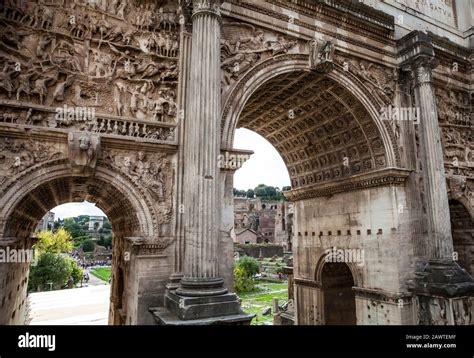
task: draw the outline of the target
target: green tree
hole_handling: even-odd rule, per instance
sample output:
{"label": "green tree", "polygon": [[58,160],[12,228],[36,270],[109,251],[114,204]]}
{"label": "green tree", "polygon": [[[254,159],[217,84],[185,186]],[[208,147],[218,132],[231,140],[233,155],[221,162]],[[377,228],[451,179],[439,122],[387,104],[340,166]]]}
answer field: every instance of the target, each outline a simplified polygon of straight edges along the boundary
{"label": "green tree", "polygon": [[37,236],[39,240],[37,242],[33,247],[40,252],[59,253],[67,253],[71,251],[73,247],[73,241],[71,235],[63,228],[59,228],[56,232],[48,231],[43,231],[38,233]]}
{"label": "green tree", "polygon": [[275,188],[271,186],[267,186],[263,189],[265,189],[265,196],[270,199],[272,198],[276,198],[277,194],[277,192]]}
{"label": "green tree", "polygon": [[76,248],[76,249],[80,247],[84,241],[89,240],[90,240],[90,238],[87,234],[86,236],[82,236],[74,238],[73,237],[74,244],[74,248]]}
{"label": "green tree", "polygon": [[101,235],[100,238],[97,243],[99,245],[107,248],[112,246],[112,235]]}
{"label": "green tree", "polygon": [[246,194],[247,198],[253,198],[255,197],[255,193],[253,189],[248,189]]}
{"label": "green tree", "polygon": [[73,238],[81,236],[85,236],[86,234],[84,227],[85,224],[77,224],[74,218],[65,218],[63,224],[64,229],[68,231],[71,235]]}
{"label": "green tree", "polygon": [[68,261],[71,268],[71,277],[73,278],[74,284],[76,284],[80,282],[83,277],[83,272],[82,268],[78,265],[76,261],[71,258],[66,258],[67,262]]}
{"label": "green tree", "polygon": [[77,224],[84,225],[88,223],[90,219],[90,216],[88,215],[80,215],[76,218],[74,218]]}
{"label": "green tree", "polygon": [[266,192],[265,187],[258,186],[260,187],[255,188],[254,192],[256,197],[264,198],[266,196]]}
{"label": "green tree", "polygon": [[252,257],[248,256],[242,256],[237,262],[236,267],[239,267],[243,269],[246,273],[248,277],[252,277],[259,273],[260,271],[260,266],[258,260]]}
{"label": "green tree", "polygon": [[63,256],[62,254],[49,252],[44,252],[39,256],[37,264],[30,268],[28,287],[28,291],[35,291],[48,290],[51,283],[51,289],[55,290],[63,288],[67,283],[73,272],[73,268],[68,259]]}
{"label": "green tree", "polygon": [[243,190],[239,190],[234,188],[233,191],[233,195],[236,197],[246,197],[247,193],[247,191]]}
{"label": "green tree", "polygon": [[82,244],[82,248],[84,252],[90,252],[94,251],[94,247],[95,247],[94,241],[89,239],[90,240],[85,240]]}
{"label": "green tree", "polygon": [[103,229],[105,230],[112,231],[112,227],[109,221],[107,220],[105,220],[103,225]]}

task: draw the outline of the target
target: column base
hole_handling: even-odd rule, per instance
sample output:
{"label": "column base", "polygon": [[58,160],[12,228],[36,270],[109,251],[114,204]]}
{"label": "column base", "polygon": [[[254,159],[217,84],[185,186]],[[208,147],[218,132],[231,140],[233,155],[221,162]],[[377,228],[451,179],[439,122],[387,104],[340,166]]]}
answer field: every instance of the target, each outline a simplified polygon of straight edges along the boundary
{"label": "column base", "polygon": [[180,282],[180,287],[176,289],[176,293],[181,296],[192,297],[203,297],[223,295],[227,293],[227,289],[223,287],[224,283],[224,279],[218,277],[216,278],[197,279],[193,278],[183,277]]}
{"label": "column base", "polygon": [[165,307],[168,311],[179,319],[184,320],[208,319],[209,318],[223,316],[237,315],[242,313],[239,300],[235,294],[231,293],[215,296],[189,297],[178,295],[176,292],[168,291],[165,296]]}
{"label": "column base", "polygon": [[174,291],[180,287],[180,282],[184,275],[182,274],[184,273],[173,273],[170,277],[168,284],[166,286],[167,289],[171,291]]}
{"label": "column base", "polygon": [[409,289],[416,294],[429,295],[433,295],[447,297],[474,296],[474,281],[472,277],[454,261],[449,261],[445,262],[439,261],[430,261],[428,262],[418,263],[418,267],[415,273],[415,279],[409,282]]}
{"label": "column base", "polygon": [[155,320],[158,325],[185,326],[192,326],[215,325],[250,325],[251,320],[256,316],[252,314],[242,313],[234,315],[221,316],[191,320],[182,320],[175,316],[170,311],[163,307],[157,308],[151,308],[150,311],[154,316]]}
{"label": "column base", "polygon": [[255,315],[246,313],[241,310],[239,298],[234,293],[227,293],[219,295],[211,296],[192,297],[179,295],[174,291],[168,290],[164,299],[164,307],[152,308],[149,310],[154,316],[156,322],[160,325],[202,325],[225,324],[249,325]]}
{"label": "column base", "polygon": [[[240,301],[237,295],[233,293],[228,293],[226,288],[223,287],[223,279],[218,277],[202,279],[183,277],[179,283],[179,287],[175,288],[176,284],[168,284],[168,288],[164,298],[164,307],[152,308],[150,310],[154,316],[155,320],[158,324],[181,325],[204,325],[235,322],[239,324],[249,324],[254,315],[245,313],[241,310]],[[173,282],[179,277],[179,273],[169,280]]]}

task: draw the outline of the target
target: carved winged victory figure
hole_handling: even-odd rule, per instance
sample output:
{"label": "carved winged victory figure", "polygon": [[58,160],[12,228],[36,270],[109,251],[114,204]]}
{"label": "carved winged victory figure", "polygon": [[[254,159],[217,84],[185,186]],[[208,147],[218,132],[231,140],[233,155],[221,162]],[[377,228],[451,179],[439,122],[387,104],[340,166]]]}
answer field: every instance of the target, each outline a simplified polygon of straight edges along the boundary
{"label": "carved winged victory figure", "polygon": [[237,78],[240,74],[245,72],[253,66],[261,57],[261,52],[269,50],[264,41],[264,35],[262,31],[258,31],[251,25],[239,23],[230,23],[223,26],[221,45],[221,65],[224,72],[224,83],[229,84],[232,78]]}

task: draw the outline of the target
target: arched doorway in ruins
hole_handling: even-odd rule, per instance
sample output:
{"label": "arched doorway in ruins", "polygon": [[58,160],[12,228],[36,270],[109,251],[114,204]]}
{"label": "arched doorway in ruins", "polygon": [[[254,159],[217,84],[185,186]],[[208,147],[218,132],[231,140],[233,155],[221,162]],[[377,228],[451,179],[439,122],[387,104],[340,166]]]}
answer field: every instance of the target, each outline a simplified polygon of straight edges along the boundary
{"label": "arched doorway in ruins", "polygon": [[322,286],[324,305],[324,320],[326,325],[356,325],[356,318],[355,295],[352,288],[355,284],[351,271],[346,263],[336,263],[325,263],[322,270],[321,275]]}
{"label": "arched doorway in ruins", "polygon": [[[112,283],[110,299],[109,324],[137,324],[137,287],[133,243],[154,235],[153,215],[149,208],[151,207],[150,200],[125,176],[104,165],[99,165],[93,176],[72,173],[67,160],[53,160],[30,171],[8,185],[1,200],[0,220],[0,236],[3,246],[7,245],[17,248],[31,248],[34,241],[34,230],[39,220],[51,209],[64,203],[88,201],[95,203],[107,216],[111,224],[114,235],[112,262]],[[3,303],[0,308],[0,324],[23,324],[27,289],[28,267],[29,263],[4,264],[0,264],[0,275],[2,282]]]}
{"label": "arched doorway in ruins", "polygon": [[474,275],[474,221],[466,207],[459,200],[450,200],[449,203],[452,233],[455,256],[455,258],[460,266],[466,270],[471,276]]}
{"label": "arched doorway in ruins", "polygon": [[[400,277],[407,271],[411,257],[394,258],[390,251],[399,249],[400,245],[411,245],[411,237],[402,232],[401,222],[406,219],[398,211],[399,207],[407,207],[404,183],[409,173],[401,168],[400,158],[393,129],[379,115],[383,104],[348,71],[336,64],[330,73],[319,73],[308,69],[308,55],[281,55],[261,63],[244,75],[225,95],[222,122],[222,150],[232,150],[235,128],[247,128],[259,134],[272,143],[283,159],[290,174],[292,189],[287,196],[294,204],[294,236],[293,240],[296,324],[326,324],[323,285],[333,281],[335,292],[341,289],[342,296],[336,293],[331,298],[334,306],[345,305],[350,297],[349,313],[343,318],[329,315],[329,324],[362,324],[371,320],[376,324],[392,324],[397,322],[383,322],[389,316],[375,317],[365,310],[370,304],[359,304],[357,315],[355,300],[371,302],[368,290],[373,288],[380,293],[380,302],[389,301],[385,293],[407,291]],[[342,269],[329,270],[332,266],[327,266],[326,283],[315,279],[314,272],[325,252],[333,247],[344,250],[358,250],[363,256],[337,267]],[[346,264],[357,265],[358,277],[355,282],[347,275]],[[380,249],[379,244],[383,240],[392,246]],[[386,274],[386,280],[380,281],[379,272]],[[403,309],[397,312],[401,323]],[[331,295],[331,286],[327,286],[326,294]]]}

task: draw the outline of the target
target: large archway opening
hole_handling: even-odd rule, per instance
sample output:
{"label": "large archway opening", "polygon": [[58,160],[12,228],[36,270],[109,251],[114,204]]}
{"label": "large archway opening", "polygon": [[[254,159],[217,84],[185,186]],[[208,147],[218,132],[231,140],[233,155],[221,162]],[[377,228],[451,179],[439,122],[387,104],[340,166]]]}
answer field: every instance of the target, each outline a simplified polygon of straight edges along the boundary
{"label": "large archway opening", "polygon": [[354,285],[354,279],[348,265],[344,263],[325,263],[322,270],[322,286],[324,298],[324,319],[326,325],[356,325],[356,318],[355,295],[352,289]]}
{"label": "large archway opening", "polygon": [[388,165],[387,155],[380,131],[363,105],[350,91],[335,81],[318,73],[303,71],[293,71],[276,77],[266,82],[253,93],[242,110],[237,127],[250,129],[263,136],[275,147],[282,157],[290,173],[292,189],[343,178],[383,168]]}
{"label": "large archway opening", "polygon": [[[130,318],[127,314],[127,290],[129,286],[129,267],[130,253],[124,252],[127,238],[132,237],[138,237],[148,234],[142,227],[153,227],[142,220],[149,214],[142,206],[139,197],[127,188],[126,182],[115,175],[116,183],[112,183],[104,174],[98,172],[94,178],[68,174],[54,175],[52,170],[50,178],[46,175],[32,180],[37,181],[36,185],[26,185],[10,195],[4,195],[9,205],[4,208],[3,214],[5,219],[2,232],[4,246],[9,243],[13,247],[31,248],[35,241],[35,230],[39,222],[50,210],[59,205],[69,203],[87,201],[95,203],[106,215],[110,222],[114,237],[112,248],[112,266],[110,299],[109,324],[130,324]],[[23,324],[25,316],[25,299],[27,292],[28,267],[29,262],[13,264],[1,264],[0,271],[2,278],[3,303],[0,309],[1,324]],[[95,226],[90,230],[96,230]]]}
{"label": "large archway opening", "polygon": [[[316,281],[314,274],[318,259],[324,255],[326,250],[333,248],[362,252],[365,246],[369,247],[374,234],[393,233],[393,223],[382,218],[394,217],[402,195],[395,194],[395,190],[404,191],[390,186],[394,178],[377,182],[372,178],[388,176],[406,178],[406,174],[391,170],[399,167],[399,154],[394,146],[395,138],[388,123],[384,123],[378,115],[380,106],[363,87],[336,65],[332,73],[323,74],[307,70],[305,61],[295,60],[268,63],[241,80],[227,98],[223,111],[222,144],[223,148],[232,148],[235,129],[244,128],[259,134],[272,144],[281,156],[290,175],[291,189],[285,195],[293,203],[294,221],[292,236],[292,246],[294,267],[291,271],[292,286],[289,290],[289,297],[294,299],[297,315],[294,320],[297,324],[356,324],[355,297],[351,287],[366,284],[369,288],[371,284],[364,276],[355,281],[345,261],[330,271],[332,265],[326,266],[325,279],[326,291],[321,286],[321,276]],[[347,307],[342,316],[333,313],[334,308]],[[387,213],[376,216],[373,207],[379,207]],[[325,307],[325,302],[332,303],[332,307]],[[370,267],[374,272],[380,268]]]}

